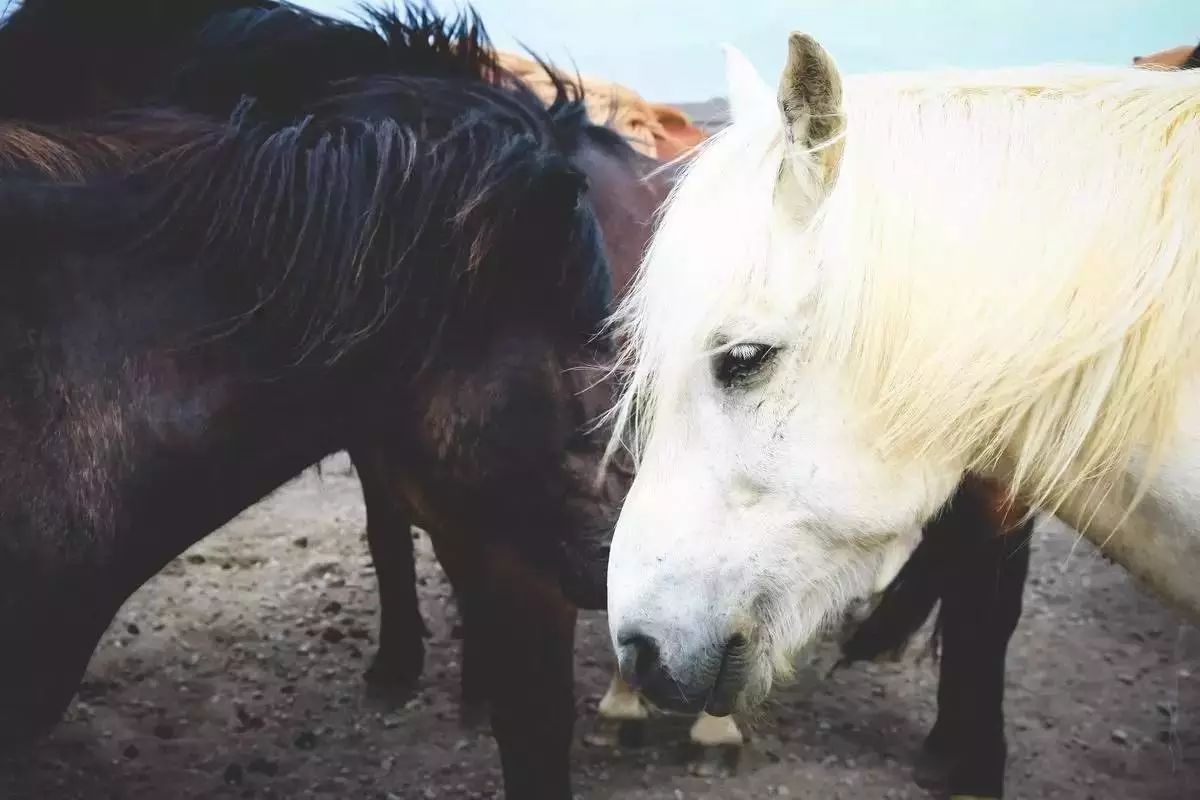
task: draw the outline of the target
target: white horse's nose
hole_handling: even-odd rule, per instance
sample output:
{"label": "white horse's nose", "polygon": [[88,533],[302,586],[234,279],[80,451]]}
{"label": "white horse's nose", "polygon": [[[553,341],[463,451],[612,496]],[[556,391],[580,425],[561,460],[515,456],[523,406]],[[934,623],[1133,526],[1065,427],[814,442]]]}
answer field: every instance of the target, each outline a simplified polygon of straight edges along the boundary
{"label": "white horse's nose", "polygon": [[642,629],[634,627],[621,630],[617,636],[618,665],[623,679],[652,702],[664,709],[684,713],[697,713],[702,710],[714,716],[724,716],[731,713],[746,682],[749,672],[749,642],[743,634],[735,633],[723,638],[695,642],[687,647],[669,647],[667,652],[675,655],[665,660],[659,640]]}

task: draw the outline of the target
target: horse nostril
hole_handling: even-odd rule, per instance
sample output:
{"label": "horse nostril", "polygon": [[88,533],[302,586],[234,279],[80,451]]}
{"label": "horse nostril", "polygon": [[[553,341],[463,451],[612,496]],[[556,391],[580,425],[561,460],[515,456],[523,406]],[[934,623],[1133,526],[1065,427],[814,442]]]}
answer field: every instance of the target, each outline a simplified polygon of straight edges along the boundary
{"label": "horse nostril", "polygon": [[637,632],[623,635],[618,639],[620,672],[627,683],[635,689],[642,685],[659,667],[659,647],[655,639],[649,636]]}

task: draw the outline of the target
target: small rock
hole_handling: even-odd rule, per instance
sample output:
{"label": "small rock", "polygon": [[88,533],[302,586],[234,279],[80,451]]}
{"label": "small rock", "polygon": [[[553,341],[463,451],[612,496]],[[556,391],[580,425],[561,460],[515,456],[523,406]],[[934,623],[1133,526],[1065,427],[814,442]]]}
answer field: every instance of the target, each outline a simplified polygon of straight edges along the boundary
{"label": "small rock", "polygon": [[1111,738],[1114,743],[1124,745],[1128,743],[1129,737],[1127,733],[1123,730],[1118,728],[1113,730],[1111,734]]}
{"label": "small rock", "polygon": [[274,762],[261,757],[257,757],[247,764],[247,771],[270,777],[275,776],[278,772],[278,765]]}
{"label": "small rock", "polygon": [[307,536],[302,536],[297,538],[293,541],[293,545],[299,548],[304,549],[309,546],[309,540]]}
{"label": "small rock", "polygon": [[326,628],[322,633],[321,638],[325,641],[332,644],[337,644],[345,638],[345,634],[338,628],[331,626]]}
{"label": "small rock", "polygon": [[160,723],[153,728],[153,733],[157,738],[166,740],[173,739],[175,735],[174,729],[171,725],[164,723]]}
{"label": "small rock", "polygon": [[313,750],[317,745],[317,738],[315,734],[310,731],[303,731],[296,739],[294,743],[297,748],[303,750]]}
{"label": "small rock", "polygon": [[236,715],[238,722],[238,728],[239,732],[245,732],[262,729],[265,724],[263,719],[247,712],[243,707],[239,706],[236,709]]}
{"label": "small rock", "polygon": [[325,606],[324,611],[326,614],[333,615],[340,613],[343,607],[341,603],[335,600],[330,602]]}
{"label": "small rock", "polygon": [[236,763],[232,763],[225,768],[223,775],[224,782],[231,785],[241,784],[244,777],[244,771],[242,766]]}
{"label": "small rock", "polygon": [[127,759],[136,759],[140,754],[140,752],[136,745],[131,744],[124,749],[123,754]]}
{"label": "small rock", "polygon": [[134,623],[130,623],[125,627],[128,633],[133,636],[137,636],[140,634],[140,630],[138,626]]}
{"label": "small rock", "polygon": [[195,565],[201,565],[206,563],[207,559],[203,555],[197,554],[191,554],[186,557],[186,561],[190,564]]}

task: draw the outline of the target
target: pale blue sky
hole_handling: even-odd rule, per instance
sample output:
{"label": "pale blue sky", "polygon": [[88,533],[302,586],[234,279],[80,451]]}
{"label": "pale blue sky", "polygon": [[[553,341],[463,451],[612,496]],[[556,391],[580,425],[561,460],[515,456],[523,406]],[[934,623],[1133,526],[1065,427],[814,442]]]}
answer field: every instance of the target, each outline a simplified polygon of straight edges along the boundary
{"label": "pale blue sky", "polygon": [[[742,49],[770,80],[782,67],[787,32],[796,29],[814,33],[847,72],[956,65],[980,67],[1065,61],[1127,64],[1132,56],[1200,40],[1200,0],[670,0],[473,0],[497,45],[508,49],[520,41],[559,64],[628,84],[653,101],[699,101],[723,93],[723,64],[719,44],[726,41]],[[326,12],[343,13],[361,5],[357,0],[299,0],[303,4]],[[439,8],[451,10],[460,5],[453,0],[436,0]]]}

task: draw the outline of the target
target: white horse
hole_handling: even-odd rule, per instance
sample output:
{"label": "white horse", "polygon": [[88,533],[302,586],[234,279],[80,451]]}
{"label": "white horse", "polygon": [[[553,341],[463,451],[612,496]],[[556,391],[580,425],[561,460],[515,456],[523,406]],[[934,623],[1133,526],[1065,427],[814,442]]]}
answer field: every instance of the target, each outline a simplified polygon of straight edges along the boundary
{"label": "white horse", "polygon": [[734,53],[730,73],[734,123],[697,155],[666,208],[634,292],[619,314],[631,343],[628,388],[617,411],[641,462],[611,546],[608,618],[624,676],[648,697],[667,707],[725,713],[761,700],[797,651],[853,598],[887,581],[967,471],[1003,480],[1022,501],[1058,514],[1183,611],[1200,617],[1200,104],[1200,74],[1077,67],[843,77],[813,39],[794,33],[778,94]]}

